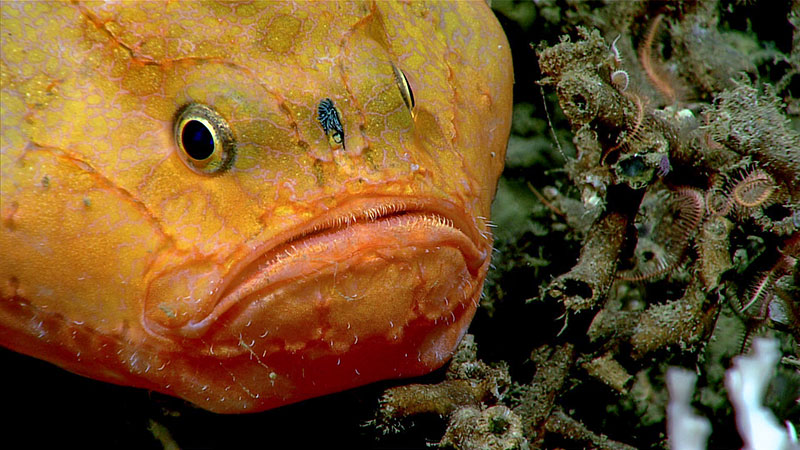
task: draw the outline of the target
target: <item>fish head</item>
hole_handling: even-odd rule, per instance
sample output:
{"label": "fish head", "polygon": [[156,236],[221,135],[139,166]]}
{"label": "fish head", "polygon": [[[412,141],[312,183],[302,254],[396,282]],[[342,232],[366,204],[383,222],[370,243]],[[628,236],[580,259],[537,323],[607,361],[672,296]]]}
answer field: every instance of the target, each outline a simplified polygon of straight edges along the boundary
{"label": "fish head", "polygon": [[[247,4],[124,2],[113,4],[45,5],[74,20],[70,27],[40,29],[44,58],[2,63],[11,83],[4,92],[3,203],[4,298],[16,298],[42,315],[54,313],[93,336],[109,337],[124,356],[91,366],[74,359],[74,346],[52,349],[40,342],[19,348],[82,374],[176,394],[211,410],[229,412],[259,410],[380,379],[421,374],[441,366],[451,354],[475,312],[491,254],[489,210],[503,162],[510,121],[512,75],[507,41],[484,4],[301,3],[268,5],[264,11]],[[321,113],[335,113],[339,128],[324,125]]]}

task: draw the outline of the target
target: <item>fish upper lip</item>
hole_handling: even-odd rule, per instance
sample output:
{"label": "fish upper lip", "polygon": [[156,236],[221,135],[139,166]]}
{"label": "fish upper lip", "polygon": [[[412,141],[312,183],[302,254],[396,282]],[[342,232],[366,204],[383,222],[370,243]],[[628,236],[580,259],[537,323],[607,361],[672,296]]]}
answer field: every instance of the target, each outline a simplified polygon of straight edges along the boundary
{"label": "fish upper lip", "polygon": [[478,230],[478,226],[463,209],[448,201],[439,199],[395,197],[371,197],[354,199],[334,208],[323,215],[309,222],[296,231],[282,233],[254,248],[247,257],[232,267],[216,298],[216,304],[211,313],[200,321],[188,323],[182,327],[185,335],[198,335],[203,333],[231,307],[249,295],[263,288],[263,282],[250,290],[244,286],[252,277],[275,265],[294,244],[303,242],[314,237],[337,233],[357,224],[369,224],[407,215],[425,216],[451,228],[466,237],[470,244],[468,252],[477,256],[481,263],[472,269],[477,270],[488,257],[491,239]]}

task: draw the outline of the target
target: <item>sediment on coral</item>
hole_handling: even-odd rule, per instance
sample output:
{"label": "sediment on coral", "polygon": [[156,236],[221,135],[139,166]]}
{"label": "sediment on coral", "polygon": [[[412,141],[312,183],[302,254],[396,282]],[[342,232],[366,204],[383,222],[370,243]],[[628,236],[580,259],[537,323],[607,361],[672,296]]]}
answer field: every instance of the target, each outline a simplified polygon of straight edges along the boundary
{"label": "sediment on coral", "polygon": [[[386,390],[380,400],[380,405],[374,421],[375,425],[387,433],[401,428],[404,419],[421,414],[434,414],[444,417],[452,416],[465,407],[479,411],[485,409],[485,405],[495,403],[502,399],[511,382],[506,367],[502,364],[492,367],[477,359],[477,348],[472,335],[466,335],[462,340],[449,364],[445,380],[437,384],[412,384],[396,387]],[[461,421],[456,420],[455,425],[463,425]]]}
{"label": "sediment on coral", "polygon": [[546,434],[545,429],[548,419],[553,411],[555,401],[566,380],[574,362],[574,346],[570,344],[564,344],[556,347],[545,346],[535,349],[530,358],[537,363],[537,369],[531,381],[522,392],[520,403],[514,410],[523,418],[523,431],[527,439],[536,447],[541,445]]}

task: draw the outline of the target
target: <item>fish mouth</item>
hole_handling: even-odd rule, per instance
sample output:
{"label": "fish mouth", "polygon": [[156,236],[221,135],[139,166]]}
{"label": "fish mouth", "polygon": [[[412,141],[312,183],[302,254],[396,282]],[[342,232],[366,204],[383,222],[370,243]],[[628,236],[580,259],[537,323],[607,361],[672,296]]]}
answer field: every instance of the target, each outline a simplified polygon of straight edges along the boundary
{"label": "fish mouth", "polygon": [[205,333],[224,316],[233,314],[250,300],[337,264],[339,260],[366,250],[379,252],[384,249],[406,246],[425,248],[447,246],[458,249],[470,275],[477,278],[480,271],[484,270],[490,255],[490,237],[480,231],[471,216],[451,202],[440,200],[389,197],[354,199],[334,208],[298,229],[282,233],[252,249],[249,255],[230,269],[231,274],[221,287],[215,306],[211,312],[200,320],[187,323],[181,327],[181,334],[187,337],[198,336]]}

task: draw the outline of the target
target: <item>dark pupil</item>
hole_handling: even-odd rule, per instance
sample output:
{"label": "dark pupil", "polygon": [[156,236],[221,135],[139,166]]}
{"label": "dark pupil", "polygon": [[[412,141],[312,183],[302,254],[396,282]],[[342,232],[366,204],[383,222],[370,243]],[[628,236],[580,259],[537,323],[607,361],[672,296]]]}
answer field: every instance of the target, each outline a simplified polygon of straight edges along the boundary
{"label": "dark pupil", "polygon": [[192,158],[196,160],[203,160],[208,158],[213,154],[214,148],[214,142],[212,134],[205,124],[196,120],[190,120],[184,125],[181,137],[183,146],[187,154]]}

